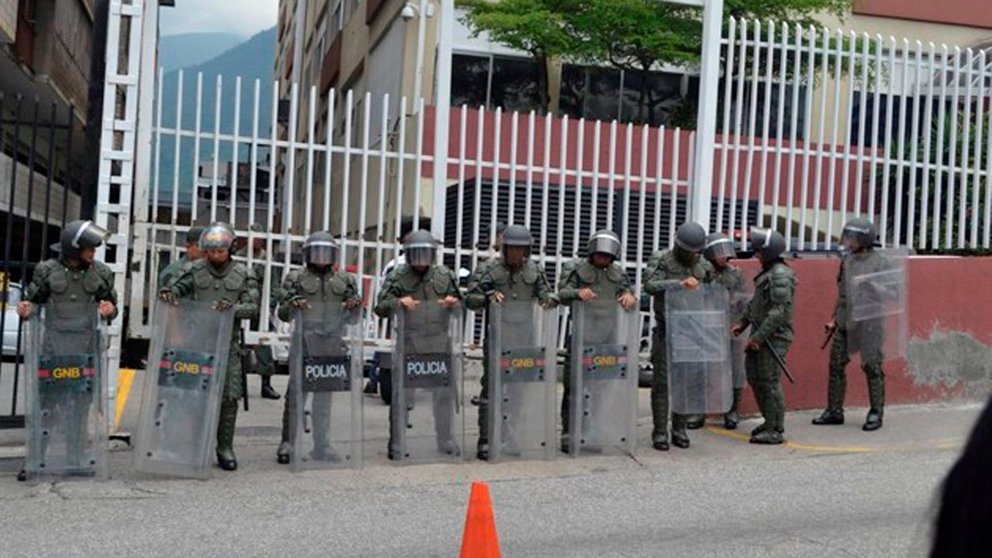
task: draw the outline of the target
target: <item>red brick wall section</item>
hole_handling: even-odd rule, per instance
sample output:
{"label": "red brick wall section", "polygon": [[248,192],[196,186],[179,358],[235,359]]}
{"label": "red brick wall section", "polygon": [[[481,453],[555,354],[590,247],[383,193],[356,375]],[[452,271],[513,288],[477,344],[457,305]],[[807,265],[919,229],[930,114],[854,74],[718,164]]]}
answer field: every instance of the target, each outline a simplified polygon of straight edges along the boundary
{"label": "red brick wall section", "polygon": [[[909,260],[909,334],[908,359],[885,363],[887,404],[907,404],[966,396],[987,397],[992,383],[992,291],[985,278],[992,276],[992,258],[918,257]],[[797,381],[797,385],[784,384],[787,403],[789,410],[822,408],[826,403],[829,348],[819,349],[824,339],[823,326],[830,318],[836,298],[838,259],[790,260],[789,265],[796,271],[799,283],[796,300],[795,321],[796,339],[787,356],[787,361]],[[867,407],[866,382],[857,357],[848,366],[848,378],[846,407]],[[738,262],[752,278],[758,268],[756,260]],[[745,411],[750,412],[757,410],[750,392],[744,396]]]}
{"label": "red brick wall section", "polygon": [[856,0],[853,10],[855,14],[904,19],[981,28],[992,29],[992,11],[987,0]]}

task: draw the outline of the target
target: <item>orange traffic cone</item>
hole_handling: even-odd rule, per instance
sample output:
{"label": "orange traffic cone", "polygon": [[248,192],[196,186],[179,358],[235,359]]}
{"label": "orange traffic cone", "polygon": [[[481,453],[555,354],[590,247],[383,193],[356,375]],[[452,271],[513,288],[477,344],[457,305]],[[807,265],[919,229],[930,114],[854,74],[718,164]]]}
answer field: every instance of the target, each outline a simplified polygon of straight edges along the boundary
{"label": "orange traffic cone", "polygon": [[460,558],[500,558],[499,545],[494,516],[488,485],[481,482],[473,482],[467,513]]}

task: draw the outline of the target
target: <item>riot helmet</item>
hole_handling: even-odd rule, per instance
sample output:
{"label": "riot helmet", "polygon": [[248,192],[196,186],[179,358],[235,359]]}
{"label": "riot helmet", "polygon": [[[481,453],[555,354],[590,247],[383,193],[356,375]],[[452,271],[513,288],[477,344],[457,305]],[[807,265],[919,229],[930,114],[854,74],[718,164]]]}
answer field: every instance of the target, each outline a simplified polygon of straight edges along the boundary
{"label": "riot helmet", "polygon": [[428,232],[423,230],[417,230],[409,233],[404,240],[404,252],[407,263],[411,266],[423,266],[428,267],[435,264],[438,244],[437,240]]}
{"label": "riot helmet", "polygon": [[202,250],[230,250],[235,240],[235,234],[231,226],[222,222],[217,222],[212,224],[204,230],[199,239],[199,245]]}
{"label": "riot helmet", "polygon": [[587,251],[590,258],[596,254],[604,254],[609,256],[614,260],[618,259],[621,254],[621,243],[618,235],[612,231],[607,229],[602,229],[594,233],[590,238],[587,245]]}
{"label": "riot helmet", "polygon": [[304,242],[302,247],[304,262],[306,266],[324,267],[332,265],[336,261],[338,254],[338,245],[334,238],[329,232],[320,231],[315,232],[308,236]]}
{"label": "riot helmet", "polygon": [[732,240],[726,235],[722,233],[714,233],[707,236],[703,252],[705,258],[713,264],[719,258],[732,258],[736,257],[736,250]]}
{"label": "riot helmet", "polygon": [[847,248],[851,242],[851,250],[855,252],[863,250],[871,250],[874,246],[877,240],[877,230],[875,226],[869,219],[861,217],[856,217],[847,222],[843,229],[841,237],[841,244]]}
{"label": "riot helmet", "polygon": [[760,254],[763,262],[769,262],[778,259],[785,250],[786,246],[784,237],[777,231],[773,229],[761,229],[757,228],[752,230],[751,241],[752,250],[757,254]]}
{"label": "riot helmet", "polygon": [[110,233],[90,220],[77,220],[68,223],[61,233],[60,237],[59,250],[64,258],[80,258],[83,249],[90,248],[96,248],[109,238]]}

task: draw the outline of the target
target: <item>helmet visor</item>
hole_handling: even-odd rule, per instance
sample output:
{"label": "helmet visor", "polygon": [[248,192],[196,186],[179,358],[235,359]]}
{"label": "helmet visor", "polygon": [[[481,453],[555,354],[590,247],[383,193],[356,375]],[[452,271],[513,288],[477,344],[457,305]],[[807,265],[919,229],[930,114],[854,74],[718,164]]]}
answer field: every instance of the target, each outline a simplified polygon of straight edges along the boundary
{"label": "helmet visor", "polygon": [[108,231],[100,227],[91,221],[86,221],[77,232],[73,240],[73,247],[78,248],[95,248],[99,246],[108,239],[110,235]]}
{"label": "helmet visor", "polygon": [[432,246],[425,246],[419,245],[406,248],[405,253],[407,263],[412,266],[432,266],[435,262],[436,248]]}
{"label": "helmet visor", "polygon": [[620,253],[620,244],[616,239],[606,236],[596,236],[589,242],[588,249],[589,255],[601,253],[611,256],[615,259],[619,257]]}
{"label": "helmet visor", "polygon": [[310,265],[323,266],[328,266],[333,264],[337,257],[337,248],[333,242],[319,241],[309,244],[305,251],[306,264]]}
{"label": "helmet visor", "polygon": [[711,260],[722,257],[731,258],[736,257],[736,249],[732,240],[728,238],[720,238],[707,243],[707,244],[704,250],[705,257]]}
{"label": "helmet visor", "polygon": [[209,227],[203,233],[200,238],[199,244],[201,249],[205,250],[220,249],[230,249],[235,239],[233,232],[225,227]]}

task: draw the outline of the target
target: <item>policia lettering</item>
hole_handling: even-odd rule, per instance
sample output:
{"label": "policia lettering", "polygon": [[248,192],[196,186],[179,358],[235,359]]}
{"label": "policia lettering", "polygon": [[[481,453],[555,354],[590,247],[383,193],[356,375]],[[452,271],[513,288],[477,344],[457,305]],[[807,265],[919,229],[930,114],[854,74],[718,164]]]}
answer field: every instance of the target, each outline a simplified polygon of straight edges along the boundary
{"label": "policia lettering", "polygon": [[[206,254],[205,259],[197,261],[185,269],[175,280],[160,291],[160,298],[168,302],[183,298],[212,302],[215,309],[222,312],[233,311],[235,320],[256,319],[259,311],[259,288],[253,274],[249,273],[245,265],[231,260],[231,249],[235,236],[233,230],[225,223],[214,223],[201,234],[199,246]],[[242,361],[238,358],[229,358],[217,432],[217,463],[223,470],[232,471],[238,468],[233,446],[239,399],[244,389],[241,371]],[[237,355],[242,349],[240,342],[240,324],[232,332],[230,355]]]}

